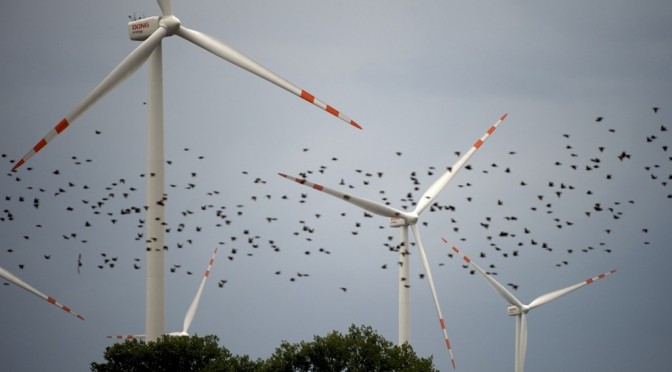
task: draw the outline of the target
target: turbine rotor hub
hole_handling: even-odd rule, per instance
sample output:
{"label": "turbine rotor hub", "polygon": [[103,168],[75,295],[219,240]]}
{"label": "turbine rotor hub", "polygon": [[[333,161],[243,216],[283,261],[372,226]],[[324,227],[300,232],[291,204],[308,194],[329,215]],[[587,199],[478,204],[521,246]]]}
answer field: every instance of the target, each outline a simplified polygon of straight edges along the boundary
{"label": "turbine rotor hub", "polygon": [[168,15],[170,16],[165,16],[160,18],[160,26],[164,27],[167,31],[167,35],[170,36],[176,33],[179,28],[181,24],[181,22],[177,17],[173,15]]}

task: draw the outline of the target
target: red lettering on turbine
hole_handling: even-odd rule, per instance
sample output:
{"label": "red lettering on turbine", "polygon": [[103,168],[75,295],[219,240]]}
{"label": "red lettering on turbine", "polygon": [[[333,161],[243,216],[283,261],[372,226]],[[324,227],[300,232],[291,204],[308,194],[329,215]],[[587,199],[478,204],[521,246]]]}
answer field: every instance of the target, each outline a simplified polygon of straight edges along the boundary
{"label": "red lettering on turbine", "polygon": [[132,30],[139,30],[147,28],[149,28],[149,22],[142,22],[144,23],[134,24],[132,26]]}

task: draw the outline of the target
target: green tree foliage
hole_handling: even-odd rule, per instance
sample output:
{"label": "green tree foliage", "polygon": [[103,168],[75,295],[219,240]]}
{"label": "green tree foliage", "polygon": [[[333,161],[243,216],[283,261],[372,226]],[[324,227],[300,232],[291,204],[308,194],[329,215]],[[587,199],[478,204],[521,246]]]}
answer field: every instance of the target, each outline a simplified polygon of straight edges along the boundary
{"label": "green tree foliage", "polygon": [[203,337],[172,336],[164,335],[155,342],[145,342],[137,340],[129,340],[122,343],[118,343],[106,348],[104,355],[106,363],[91,363],[91,371],[100,372],[122,371],[133,372],[156,372],[163,371],[167,372],[184,371],[253,371],[258,370],[257,366],[261,361],[253,362],[246,356],[242,357],[234,356],[225,348],[218,346],[218,336],[210,335]]}
{"label": "green tree foliage", "polygon": [[433,367],[432,358],[419,358],[408,343],[398,346],[385,339],[368,326],[359,327],[351,325],[348,334],[343,335],[335,330],[324,337],[317,336],[310,342],[303,341],[294,344],[284,341],[267,360],[258,359],[254,361],[247,356],[234,356],[226,348],[217,346],[218,338],[213,335],[203,337],[193,336],[164,336],[155,342],[146,342],[135,340],[118,343],[106,348],[104,355],[105,363],[91,363],[91,370],[95,372],[122,371],[136,372],[153,371],[203,371],[207,372],[230,371],[306,372],[311,371],[438,371]]}
{"label": "green tree foliage", "polygon": [[297,344],[291,344],[285,341],[275,351],[267,361],[265,367],[267,371],[359,371],[363,372],[378,371],[438,371],[433,367],[432,358],[419,358],[408,343],[398,346],[380,336],[369,326],[356,327],[351,325],[348,334],[343,335],[336,331],[329,333],[326,337],[316,336],[312,342],[303,341]]}

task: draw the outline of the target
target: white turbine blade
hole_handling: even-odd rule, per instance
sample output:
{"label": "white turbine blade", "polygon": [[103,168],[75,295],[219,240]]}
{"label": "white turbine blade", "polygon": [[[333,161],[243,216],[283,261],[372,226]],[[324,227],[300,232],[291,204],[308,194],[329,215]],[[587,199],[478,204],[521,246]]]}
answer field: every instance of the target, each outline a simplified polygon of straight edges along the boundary
{"label": "white turbine blade", "polygon": [[[517,307],[522,310],[524,306],[514,295],[498,282],[491,276],[489,275],[479,266],[468,257],[461,252],[458,248],[453,246],[452,250],[462,256],[463,260],[470,265],[485,278],[492,287],[510,304]],[[444,242],[448,243],[447,242],[446,238],[442,238]]]}
{"label": "white turbine blade", "polygon": [[430,289],[439,319],[440,324],[442,329],[446,345],[449,352],[452,366],[455,370],[455,362],[451,346],[446,329],[444,320],[435,288],[431,271],[421,240],[418,228],[416,224],[412,224],[411,228],[419,250],[420,255],[428,281]]}
{"label": "white turbine blade", "polygon": [[75,312],[67,306],[57,301],[53,298],[44,294],[28,284],[2,267],[0,267],[0,277],[1,277],[35,295],[54,305],[76,317],[84,321],[84,318],[80,315]]}
{"label": "white turbine blade", "polygon": [[251,59],[228,45],[203,33],[182,26],[177,30],[176,34],[189,41],[234,64],[298,96],[355,127],[361,130],[361,126],[354,121],[331,106],[324,103],[316,98],[311,94],[294,85]]}
{"label": "white turbine blade", "polygon": [[463,166],[469,159],[480,147],[484,142],[495,130],[500,123],[507,117],[508,113],[502,115],[498,121],[490,127],[486,133],[472,145],[472,147],[447,171],[429,187],[420,199],[414,211],[419,215],[420,215],[424,209],[432,203],[432,202],[445,187],[452,178]]}
{"label": "white turbine blade", "polygon": [[65,129],[85,111],[111,90],[137,70],[148,58],[152,52],[166,34],[166,28],[160,27],[144,41],[116,66],[90,93],[41,140],[20,159],[11,170],[15,170],[22,166],[25,162],[42,149],[57,136],[62,133]]}
{"label": "white turbine blade", "polygon": [[167,16],[173,15],[172,7],[171,2],[170,0],[157,0],[157,2],[161,10],[164,17]]}
{"label": "white turbine blade", "polygon": [[406,213],[386,205],[340,192],[322,185],[312,183],[304,179],[290,176],[282,173],[277,173],[283,177],[319,191],[321,191],[348,202],[368,211],[375,214],[386,217],[401,217],[406,215]]}
{"label": "white turbine blade", "polygon": [[557,290],[543,295],[538,297],[529,304],[528,306],[530,310],[537,307],[547,303],[558,298],[575,290],[579,288],[592,283],[607,276],[608,275],[613,273],[617,270],[611,270],[611,271],[604,273],[592,278],[590,278],[581,282],[563,289]]}
{"label": "white turbine blade", "polygon": [[520,337],[519,362],[519,372],[524,372],[524,367],[526,355],[527,341],[527,333],[528,335],[527,326],[527,314],[523,313],[519,315],[521,320],[520,323]]}
{"label": "white turbine blade", "polygon": [[208,278],[217,252],[217,248],[215,248],[214,252],[210,260],[206,270],[203,278],[195,296],[186,314],[184,319],[182,335],[183,334],[187,335],[189,329],[192,322],[200,300],[205,284]]}

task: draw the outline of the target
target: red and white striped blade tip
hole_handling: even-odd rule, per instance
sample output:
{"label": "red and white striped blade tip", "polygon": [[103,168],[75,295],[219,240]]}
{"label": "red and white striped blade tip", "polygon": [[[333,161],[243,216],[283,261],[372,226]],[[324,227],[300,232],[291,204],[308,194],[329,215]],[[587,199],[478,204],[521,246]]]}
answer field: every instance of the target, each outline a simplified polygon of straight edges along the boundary
{"label": "red and white striped blade tip", "polygon": [[340,112],[340,111],[329,105],[317,99],[317,98],[303,89],[300,94],[300,97],[314,105],[326,111],[336,117],[357,128],[362,130],[362,127],[356,122]]}
{"label": "red and white striped blade tip", "polygon": [[13,166],[12,171],[14,171],[19,168],[33,156],[39,152],[50,142],[57,136],[63,132],[69,125],[69,121],[64,117],[55,127],[34,146]]}
{"label": "red and white striped blade tip", "polygon": [[82,320],[84,320],[84,318],[79,314],[75,312],[70,308],[54,299],[53,297],[47,296],[47,302],[48,302],[56,306],[74,316]]}

